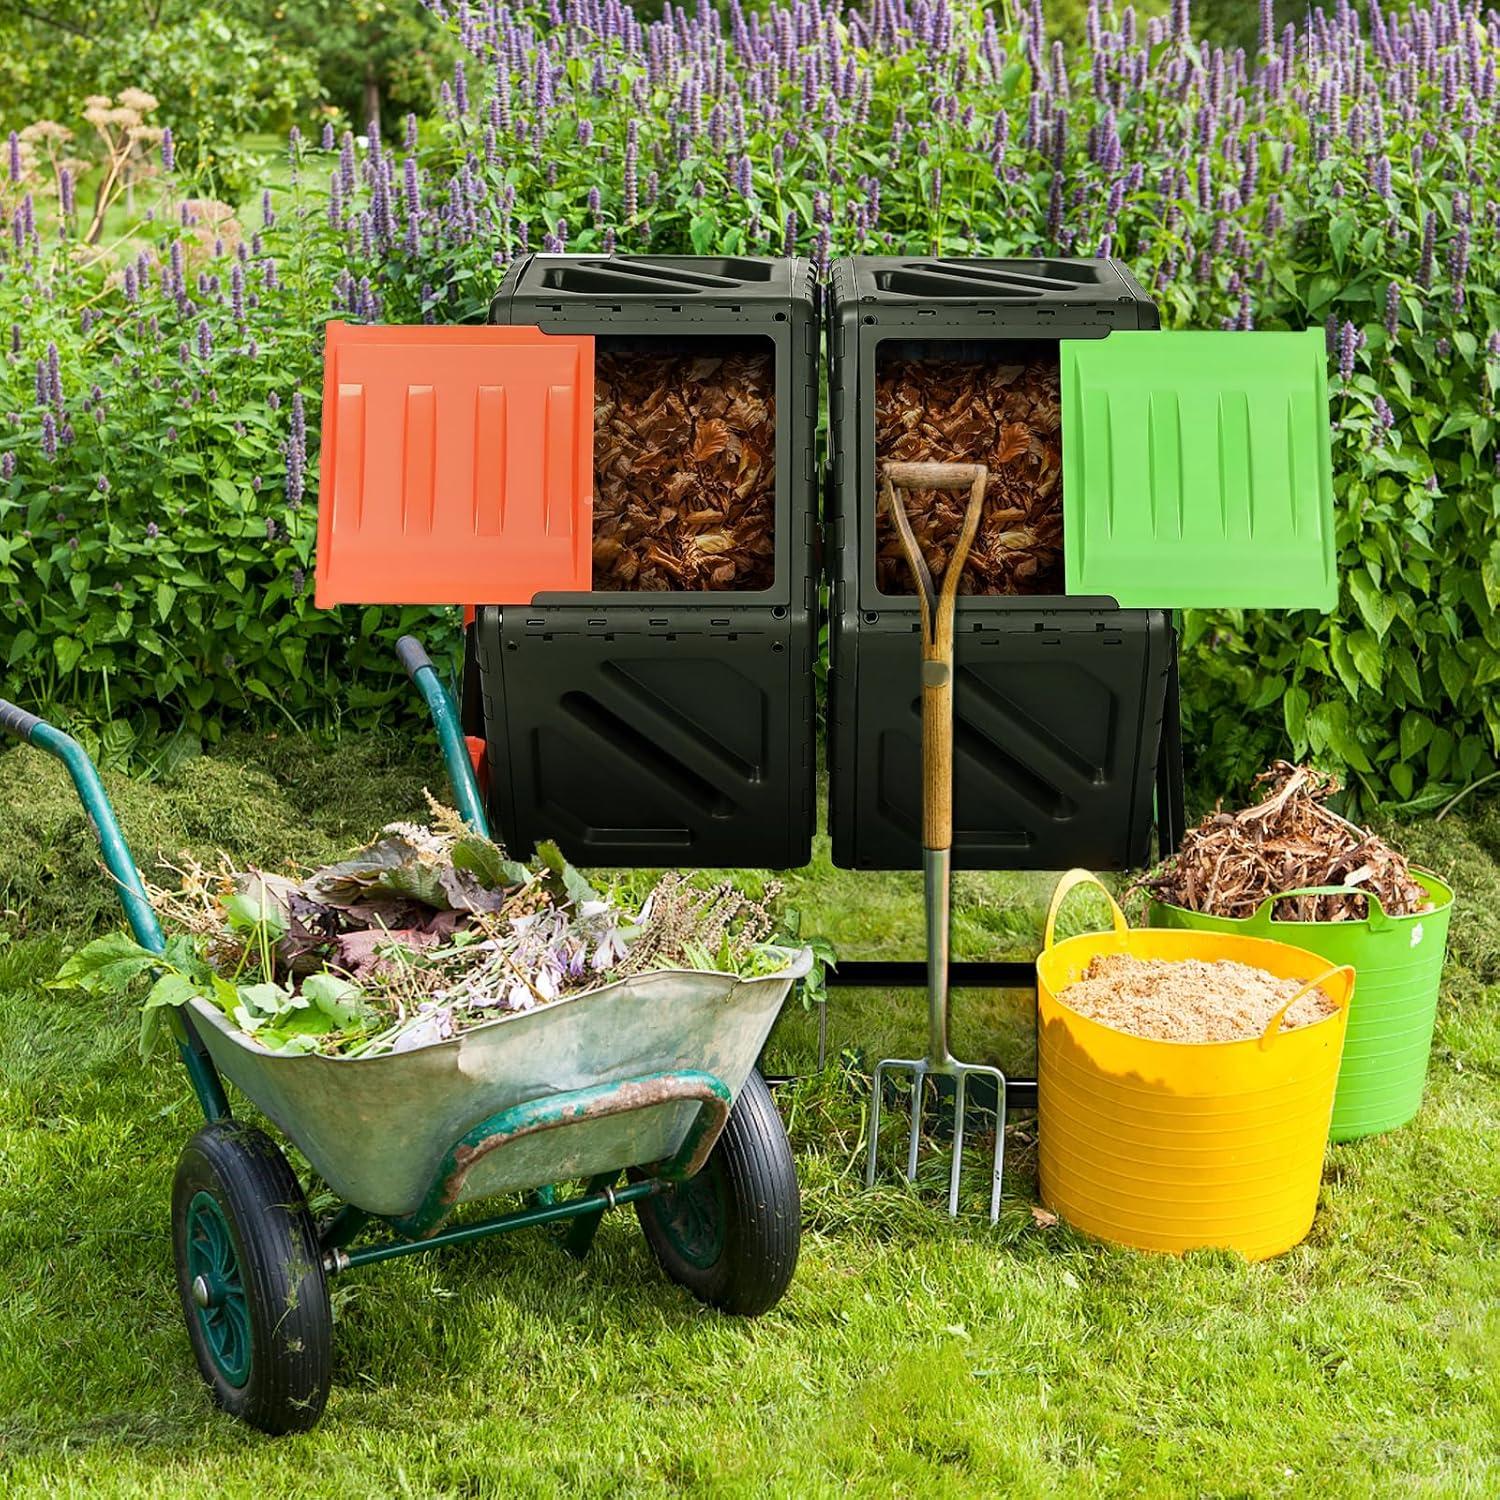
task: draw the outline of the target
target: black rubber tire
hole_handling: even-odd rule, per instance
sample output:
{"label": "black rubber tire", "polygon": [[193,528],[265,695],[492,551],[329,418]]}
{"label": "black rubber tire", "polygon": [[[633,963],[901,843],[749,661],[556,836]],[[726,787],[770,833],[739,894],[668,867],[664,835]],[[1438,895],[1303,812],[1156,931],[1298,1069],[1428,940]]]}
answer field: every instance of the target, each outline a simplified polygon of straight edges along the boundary
{"label": "black rubber tire", "polygon": [[[331,1384],[332,1312],[316,1231],[299,1182],[279,1148],[263,1132],[235,1121],[218,1121],[205,1126],[185,1145],[174,1177],[172,1223],[179,1295],[195,1357],[216,1401],[225,1411],[268,1435],[310,1430],[322,1414]],[[213,1218],[212,1205],[196,1202],[202,1194],[216,1204],[232,1244],[239,1289],[239,1311],[249,1330],[248,1370],[238,1384],[227,1378],[194,1295],[190,1256],[189,1223]]]}
{"label": "black rubber tire", "polygon": [[[771,1094],[758,1071],[752,1071],[724,1130],[699,1175],[676,1190],[636,1201],[635,1208],[647,1241],[666,1274],[701,1301],[733,1316],[756,1316],[778,1304],[793,1278],[800,1250],[800,1193],[788,1138]],[[673,1227],[689,1204],[713,1220],[718,1235],[696,1259],[688,1258]]]}

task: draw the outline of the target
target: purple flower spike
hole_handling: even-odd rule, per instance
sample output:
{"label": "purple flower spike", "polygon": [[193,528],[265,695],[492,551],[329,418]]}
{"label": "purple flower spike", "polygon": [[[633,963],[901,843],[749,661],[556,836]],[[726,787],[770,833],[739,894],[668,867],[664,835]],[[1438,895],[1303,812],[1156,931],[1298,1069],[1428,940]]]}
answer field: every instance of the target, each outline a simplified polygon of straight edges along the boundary
{"label": "purple flower spike", "polygon": [[1418,282],[1425,289],[1430,288],[1433,277],[1437,227],[1437,216],[1435,211],[1429,211],[1425,220]]}
{"label": "purple flower spike", "polygon": [[1338,339],[1338,359],[1340,376],[1346,383],[1352,378],[1358,342],[1358,331],[1352,322],[1346,321],[1342,326]]}
{"label": "purple flower spike", "polygon": [[171,127],[165,127],[160,142],[161,159],[163,168],[168,173],[175,171],[175,141]]}
{"label": "purple flower spike", "polygon": [[8,142],[8,166],[9,180],[13,183],[19,183],[22,175],[22,164],[19,135],[17,131],[13,130],[9,133]]}

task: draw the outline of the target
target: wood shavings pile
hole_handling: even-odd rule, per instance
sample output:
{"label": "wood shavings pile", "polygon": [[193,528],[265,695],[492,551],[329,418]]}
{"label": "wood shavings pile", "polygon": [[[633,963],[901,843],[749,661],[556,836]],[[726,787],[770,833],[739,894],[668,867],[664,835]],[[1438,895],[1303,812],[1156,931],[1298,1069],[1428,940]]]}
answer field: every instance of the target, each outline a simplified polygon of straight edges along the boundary
{"label": "wood shavings pile", "polygon": [[[1095,956],[1079,980],[1061,990],[1057,999],[1074,1011],[1118,1031],[1145,1038],[1190,1043],[1239,1041],[1261,1037],[1276,1011],[1303,985],[1301,980],[1279,978],[1263,970],[1233,961],[1145,960],[1124,954]],[[1279,1029],[1288,1032],[1319,1021],[1336,1012],[1336,1004],[1320,989],[1314,989],[1291,1005]]]}
{"label": "wood shavings pile", "polygon": [[[943,358],[883,360],[876,379],[876,461],[983,463],[990,475],[980,524],[960,585],[961,594],[1063,594],[1061,431],[1059,362],[1056,351],[1032,353],[1022,344],[1008,363]],[[969,494],[911,490],[905,495],[913,532],[935,579],[940,579],[962,527]],[[913,578],[898,533],[882,507],[877,520],[877,579],[882,592],[903,595],[913,592]]]}
{"label": "wood shavings pile", "polygon": [[1356,894],[1292,898],[1278,902],[1274,916],[1283,921],[1363,921],[1367,902],[1356,892],[1372,890],[1389,916],[1411,915],[1429,908],[1429,895],[1411,875],[1407,860],[1374,834],[1347,821],[1324,804],[1340,787],[1334,778],[1313,768],[1279,761],[1255,779],[1266,790],[1262,801],[1239,812],[1215,811],[1185,835],[1180,851],[1136,884],[1161,902],[1214,916],[1238,918],[1250,917],[1267,897],[1298,888],[1332,885],[1350,887]]}
{"label": "wood shavings pile", "polygon": [[766,589],[774,582],[775,470],[774,360],[771,352],[736,352],[723,357],[653,352],[649,346],[600,351],[596,361],[593,586],[599,590],[682,591]]}

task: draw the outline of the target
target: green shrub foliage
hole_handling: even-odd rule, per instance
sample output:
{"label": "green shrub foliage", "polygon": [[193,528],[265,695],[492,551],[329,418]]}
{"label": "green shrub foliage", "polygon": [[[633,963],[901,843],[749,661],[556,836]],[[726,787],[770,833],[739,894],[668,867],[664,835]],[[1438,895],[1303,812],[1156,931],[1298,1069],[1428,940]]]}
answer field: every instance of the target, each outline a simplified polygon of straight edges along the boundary
{"label": "green shrub foliage", "polygon": [[1255,48],[1229,54],[1193,39],[1185,1],[1160,18],[1092,6],[1081,49],[1051,45],[1039,11],[883,0],[869,8],[670,9],[648,24],[612,0],[572,0],[561,8],[431,0],[461,50],[437,117],[392,139],[292,135],[290,185],[239,211],[202,199],[172,170],[149,179],[153,215],[124,243],[79,244],[87,214],[46,131],[14,139],[0,175],[0,580],[12,602],[0,621],[6,693],[72,719],[213,738],[233,719],[366,727],[404,700],[390,660],[393,637],[432,612],[312,608],[320,333],[325,318],[474,320],[509,260],[525,249],[811,254],[1116,255],[1129,263],[1174,327],[1327,327],[1332,381],[1342,601],[1335,615],[1197,612],[1185,622],[1185,688],[1190,744],[1209,783],[1230,789],[1273,752],[1309,753],[1349,771],[1365,798],[1422,802],[1484,774],[1500,749],[1500,503],[1494,401],[1500,370],[1497,94],[1500,16],[1457,1],[1393,15],[1344,7],[1278,32],[1267,7]]}

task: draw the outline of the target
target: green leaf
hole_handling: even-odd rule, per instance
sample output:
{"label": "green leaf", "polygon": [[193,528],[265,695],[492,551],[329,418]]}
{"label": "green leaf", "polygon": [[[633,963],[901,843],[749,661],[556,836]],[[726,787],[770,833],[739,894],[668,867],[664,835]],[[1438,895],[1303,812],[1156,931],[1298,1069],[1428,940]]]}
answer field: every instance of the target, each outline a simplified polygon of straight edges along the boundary
{"label": "green leaf", "polygon": [[1283,699],[1283,717],[1287,733],[1292,742],[1295,753],[1299,756],[1305,754],[1308,746],[1306,727],[1306,720],[1309,704],[1309,695],[1305,689],[1299,686],[1292,686],[1287,689]]}
{"label": "green leaf", "polygon": [[1383,592],[1365,567],[1349,570],[1347,577],[1349,587],[1361,615],[1378,638],[1383,638],[1395,615],[1395,605],[1389,596]]}
{"label": "green leaf", "polygon": [[73,671],[84,653],[84,646],[75,636],[68,634],[58,634],[53,639],[52,643],[54,655],[62,673],[67,674]]}
{"label": "green leaf", "polygon": [[1348,646],[1351,658],[1360,675],[1373,688],[1379,692],[1383,684],[1384,666],[1382,654],[1375,637],[1368,632],[1360,630],[1348,637]]}
{"label": "green leaf", "polygon": [[273,982],[262,982],[254,984],[237,986],[237,993],[241,1005],[256,1014],[267,1018],[279,1016],[285,1011],[307,1007],[311,1002],[290,992],[281,985]]}
{"label": "green leaf", "polygon": [[716,217],[708,214],[701,214],[693,217],[690,223],[689,235],[695,253],[701,255],[709,254],[716,246],[718,227]]}
{"label": "green leaf", "polygon": [[310,976],[302,982],[302,993],[315,1008],[339,1027],[348,1027],[370,1018],[373,1012],[363,999],[363,991],[357,985],[330,973],[319,973]]}
{"label": "green leaf", "polygon": [[274,941],[285,935],[288,925],[282,911],[263,887],[255,891],[248,890],[235,893],[224,899],[222,905],[231,926],[239,931],[252,931],[263,926]]}
{"label": "green leaf", "polygon": [[155,603],[158,620],[164,624],[170,615],[177,596],[177,590],[165,581],[157,585],[155,593]]}
{"label": "green leaf", "polygon": [[1470,675],[1463,662],[1452,648],[1445,644],[1438,653],[1439,676],[1445,691],[1455,706],[1470,686]]}
{"label": "green leaf", "polygon": [[123,993],[134,979],[161,961],[159,955],[144,948],[127,933],[116,932],[97,939],[69,957],[47,987],[56,990],[78,989],[90,993]]}
{"label": "green leaf", "polygon": [[560,880],[568,899],[576,905],[601,899],[600,894],[567,861],[556,844],[551,841],[543,841],[536,846],[537,859]]}
{"label": "green leaf", "polygon": [[181,973],[169,972],[162,975],[151,988],[143,1003],[143,1008],[149,1010],[164,1007],[178,1007],[185,1006],[200,995],[202,987],[197,981]]}
{"label": "green leaf", "polygon": [[503,850],[489,840],[473,835],[458,840],[452,848],[451,859],[455,868],[469,872],[487,889],[495,890],[524,885],[531,876],[526,866],[506,857]]}
{"label": "green leaf", "polygon": [[1399,746],[1402,761],[1412,760],[1431,737],[1432,727],[1430,723],[1422,714],[1408,711],[1402,718],[1399,734]]}

